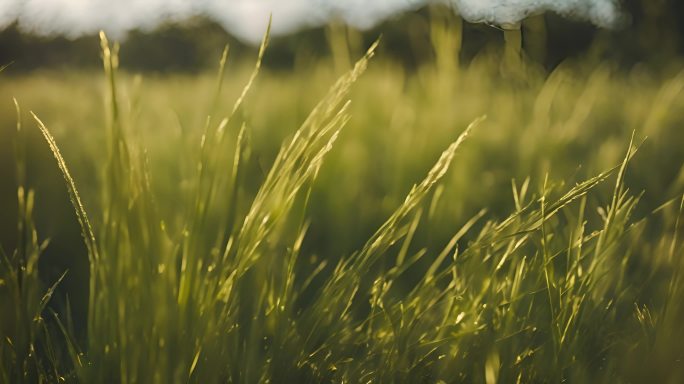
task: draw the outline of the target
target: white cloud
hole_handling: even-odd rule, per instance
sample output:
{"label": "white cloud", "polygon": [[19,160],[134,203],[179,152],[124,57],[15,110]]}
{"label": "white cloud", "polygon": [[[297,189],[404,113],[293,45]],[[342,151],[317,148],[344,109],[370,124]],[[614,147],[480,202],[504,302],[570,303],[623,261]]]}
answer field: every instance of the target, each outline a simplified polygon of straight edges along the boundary
{"label": "white cloud", "polygon": [[258,42],[265,30],[269,15],[273,15],[273,34],[285,34],[296,29],[323,24],[331,18],[339,18],[359,28],[369,28],[390,16],[417,8],[430,2],[451,3],[458,12],[471,21],[503,24],[516,22],[533,13],[548,11],[584,18],[600,26],[611,26],[621,17],[616,0],[194,0],[0,0],[0,30],[16,20],[22,29],[46,35],[61,34],[72,37],[98,32],[101,28],[118,39],[134,28],[149,29],[165,21],[181,20],[193,16],[202,15],[217,21],[229,31],[245,41]]}
{"label": "white cloud", "polygon": [[608,27],[616,24],[623,17],[615,0],[450,0],[465,18],[472,21],[487,22],[497,24],[515,23],[532,14],[548,11],[556,12],[562,15],[578,17],[588,20],[599,26]]}

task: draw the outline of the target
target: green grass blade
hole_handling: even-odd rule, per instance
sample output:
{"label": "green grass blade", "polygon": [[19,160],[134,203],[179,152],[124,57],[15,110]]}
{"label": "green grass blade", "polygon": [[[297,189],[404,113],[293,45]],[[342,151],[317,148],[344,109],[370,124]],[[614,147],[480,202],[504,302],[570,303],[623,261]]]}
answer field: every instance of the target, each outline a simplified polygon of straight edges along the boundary
{"label": "green grass blade", "polygon": [[60,151],[54,138],[41,120],[32,112],[30,112],[37,123],[39,128],[51,151],[57,162],[59,168],[65,181],[71,202],[76,214],[79,223],[91,263],[93,263],[99,260],[97,244],[93,230],[75,184],[75,182]]}

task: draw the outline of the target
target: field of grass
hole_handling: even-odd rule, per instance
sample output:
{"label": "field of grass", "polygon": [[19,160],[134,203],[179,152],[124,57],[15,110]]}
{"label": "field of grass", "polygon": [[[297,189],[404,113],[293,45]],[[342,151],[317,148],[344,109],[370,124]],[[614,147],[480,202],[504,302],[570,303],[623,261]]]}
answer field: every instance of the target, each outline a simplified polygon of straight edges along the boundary
{"label": "field of grass", "polygon": [[684,73],[655,74],[637,66],[629,72],[589,60],[565,63],[549,74],[508,52],[484,52],[469,63],[458,63],[450,30],[433,32],[434,61],[410,72],[371,48],[354,66],[346,55],[300,64],[295,71],[260,70],[242,58],[223,57],[218,74],[141,76],[117,71],[117,51],[103,38],[104,73],[39,72],[26,75],[0,74],[0,213],[0,240],[0,382],[160,383],[267,382],[413,383],[644,382],[678,383],[684,380],[684,304],[684,222]]}

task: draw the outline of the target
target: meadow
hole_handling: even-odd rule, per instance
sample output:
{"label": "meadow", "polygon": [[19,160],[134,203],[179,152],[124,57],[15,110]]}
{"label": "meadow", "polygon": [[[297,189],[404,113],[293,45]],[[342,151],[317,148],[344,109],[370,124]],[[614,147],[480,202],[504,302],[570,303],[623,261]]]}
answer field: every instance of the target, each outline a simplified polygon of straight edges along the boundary
{"label": "meadow", "polygon": [[684,251],[682,213],[684,209],[684,72],[653,72],[636,65],[629,70],[589,58],[565,62],[549,73],[510,48],[486,50],[467,63],[458,62],[459,34],[448,25],[434,25],[430,45],[434,59],[412,70],[382,55],[382,40],[365,54],[332,46],[332,56],[308,61],[305,56],[293,71],[259,68],[265,44],[257,57],[232,58],[228,49],[217,63],[218,73],[141,75],[118,70],[117,46],[102,38],[103,73],[47,71],[13,75],[0,73],[1,229],[0,299],[0,382],[112,382],[131,383],[294,382],[405,383],[650,382],[677,383],[684,380],[680,340],[684,339]]}

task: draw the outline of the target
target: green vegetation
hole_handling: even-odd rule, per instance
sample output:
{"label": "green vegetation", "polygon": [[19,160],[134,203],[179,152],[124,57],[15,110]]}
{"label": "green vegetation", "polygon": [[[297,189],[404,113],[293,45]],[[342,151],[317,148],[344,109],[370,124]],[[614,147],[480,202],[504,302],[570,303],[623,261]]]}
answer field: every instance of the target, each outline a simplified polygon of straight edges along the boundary
{"label": "green vegetation", "polygon": [[[659,78],[637,69],[627,74],[593,62],[567,63],[548,75],[510,51],[483,53],[466,67],[454,58],[459,42],[449,23],[434,23],[431,33],[435,61],[409,73],[392,61],[374,56],[376,44],[353,66],[340,43],[333,58],[304,64],[293,73],[259,72],[267,40],[262,45],[255,68],[229,67],[228,50],[223,54],[218,75],[140,77],[118,72],[118,49],[101,36],[106,85],[101,89],[95,75],[42,73],[1,80],[2,95],[13,95],[19,101],[0,112],[2,141],[14,136],[18,207],[18,235],[9,252],[4,244],[0,273],[0,382],[163,383],[188,382],[430,382],[679,382],[684,379],[680,342],[684,336],[684,244],[681,240],[684,199],[683,73]],[[86,271],[59,271],[55,279],[39,273],[39,258],[53,247],[37,230],[34,219],[78,224],[85,247],[71,243],[51,258],[88,266]],[[36,115],[28,116],[19,106],[34,108]],[[98,94],[107,94],[102,107]]]}

